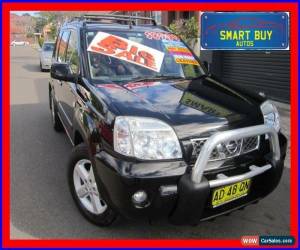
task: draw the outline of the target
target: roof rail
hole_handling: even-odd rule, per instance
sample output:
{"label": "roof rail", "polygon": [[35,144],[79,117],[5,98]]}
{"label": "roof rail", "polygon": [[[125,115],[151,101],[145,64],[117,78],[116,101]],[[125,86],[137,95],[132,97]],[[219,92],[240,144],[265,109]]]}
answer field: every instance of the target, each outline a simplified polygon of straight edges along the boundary
{"label": "roof rail", "polygon": [[122,21],[127,22],[130,26],[131,24],[136,25],[135,20],[139,20],[150,21],[153,26],[155,26],[157,25],[155,20],[153,18],[147,17],[142,17],[125,15],[121,15],[105,14],[86,14],[88,15],[83,15],[79,17],[75,17],[70,21],[81,20],[87,23],[101,23],[101,21],[106,20],[110,20],[118,22]]}

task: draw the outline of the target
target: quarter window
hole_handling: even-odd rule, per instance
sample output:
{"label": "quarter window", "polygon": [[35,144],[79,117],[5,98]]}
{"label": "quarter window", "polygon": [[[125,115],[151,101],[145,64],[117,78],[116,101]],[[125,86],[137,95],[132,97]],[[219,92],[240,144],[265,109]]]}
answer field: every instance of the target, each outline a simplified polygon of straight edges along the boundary
{"label": "quarter window", "polygon": [[69,31],[64,31],[62,35],[62,36],[59,46],[57,61],[60,62],[65,62],[66,51],[69,37],[70,33]]}
{"label": "quarter window", "polygon": [[57,59],[59,46],[62,34],[62,32],[60,32],[58,37],[57,38],[55,45],[55,48],[53,57],[56,61]]}
{"label": "quarter window", "polygon": [[69,63],[70,66],[73,73],[78,73],[79,67],[79,60],[78,49],[78,45],[77,36],[75,31],[71,31],[71,36],[70,34],[69,42],[66,54],[66,62]]}

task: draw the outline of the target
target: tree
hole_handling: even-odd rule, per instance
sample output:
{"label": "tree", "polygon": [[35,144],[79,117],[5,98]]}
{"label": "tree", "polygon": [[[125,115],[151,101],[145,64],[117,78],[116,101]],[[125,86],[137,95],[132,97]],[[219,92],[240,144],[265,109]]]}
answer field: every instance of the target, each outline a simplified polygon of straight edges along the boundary
{"label": "tree", "polygon": [[56,38],[58,30],[62,23],[68,19],[78,15],[78,13],[76,12],[64,12],[60,11],[56,12],[48,11],[41,11],[33,17],[35,20],[35,26],[34,31],[39,33],[43,33],[43,29],[47,24],[50,31],[50,33],[48,29],[47,37],[45,38],[53,40]]}
{"label": "tree", "polygon": [[36,20],[35,25],[35,32],[37,32],[41,33],[43,29],[43,27],[47,24],[47,20],[45,18],[41,17],[35,17],[35,22]]}
{"label": "tree", "polygon": [[28,32],[26,35],[27,38],[33,38],[34,36],[35,35],[31,32]]}
{"label": "tree", "polygon": [[44,42],[44,38],[43,37],[39,37],[38,40],[39,46],[42,47]]}
{"label": "tree", "polygon": [[193,48],[194,47],[198,37],[198,23],[195,17],[193,17],[187,20],[183,19],[175,20],[169,27],[171,31],[181,38],[183,40],[191,47]]}
{"label": "tree", "polygon": [[53,23],[50,28],[50,35],[49,33],[50,39],[54,40],[56,38],[57,32],[57,25],[53,25]]}
{"label": "tree", "polygon": [[59,16],[58,12],[45,12],[43,11],[39,13],[40,17],[46,20],[48,24],[51,23],[55,22],[56,21],[58,16]]}

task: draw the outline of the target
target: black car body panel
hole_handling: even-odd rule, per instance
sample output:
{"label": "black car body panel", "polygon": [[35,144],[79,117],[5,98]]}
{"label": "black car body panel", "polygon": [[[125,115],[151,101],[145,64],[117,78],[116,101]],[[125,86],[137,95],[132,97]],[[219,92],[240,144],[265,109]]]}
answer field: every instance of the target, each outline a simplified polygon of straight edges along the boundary
{"label": "black car body panel", "polygon": [[152,117],[163,120],[173,127],[180,139],[207,135],[218,130],[236,128],[255,125],[263,123],[263,118],[260,112],[258,103],[250,97],[241,94],[211,78],[208,77],[200,80],[191,81],[167,81],[147,82],[129,83],[125,85],[107,84],[103,84],[99,85],[97,90],[109,99],[110,104],[114,106],[119,113],[116,115]]}
{"label": "black car body panel", "polygon": [[[206,174],[202,184],[195,191],[185,192],[186,188],[181,188],[184,190],[183,201],[179,200],[179,197],[177,193],[166,196],[162,196],[159,191],[161,186],[172,185],[178,185],[178,193],[180,192],[181,186],[190,185],[189,177],[190,173],[183,162],[174,162],[154,164],[160,170],[148,169],[150,164],[144,163],[134,163],[121,161],[104,152],[97,154],[95,163],[97,176],[102,178],[100,182],[103,188],[109,192],[108,198],[123,216],[133,219],[136,218],[157,218],[166,216],[170,216],[172,222],[176,224],[195,224],[201,220],[208,219],[239,208],[244,207],[261,199],[273,191],[278,184],[282,174],[287,142],[285,137],[280,135],[280,144],[282,152],[282,158],[273,169],[253,179],[253,188],[248,196],[226,204],[217,208],[213,208],[208,205],[211,198],[211,190],[205,183],[210,179],[214,179],[218,172]],[[151,201],[151,205],[144,209],[135,208],[132,204],[131,197],[136,190],[144,189],[149,195]],[[246,171],[248,164],[244,165],[240,165],[240,169],[230,169],[222,172],[230,175],[239,174]],[[254,161],[259,167],[268,161],[263,158],[259,158]],[[138,168],[138,174],[135,172]]]}
{"label": "black car body panel", "polygon": [[[194,188],[187,189],[180,186],[190,186],[190,172],[184,162],[151,163],[153,169],[148,169],[150,163],[138,163],[126,162],[115,158],[103,151],[96,155],[95,160],[95,168],[101,184],[104,189],[109,193],[108,198],[113,206],[124,216],[131,219],[138,218],[157,218],[166,216],[170,216],[170,220],[176,224],[195,224],[201,220],[209,219],[227,212],[244,207],[259,200],[267,195],[275,189],[279,182],[282,174],[287,143],[286,138],[280,134],[280,142],[282,158],[273,169],[257,177],[253,178],[253,188],[248,196],[237,200],[216,208],[212,208],[209,204],[212,190],[207,185],[207,181],[214,178],[220,172],[230,175],[239,174],[245,172],[248,166],[254,164],[261,166],[268,162],[267,157],[257,158],[254,161],[247,164],[244,162],[237,168],[206,174],[202,184],[197,187],[195,192]],[[143,189],[149,194],[151,205],[144,209],[135,208],[132,204],[131,197],[135,191]],[[160,187],[168,185],[178,185],[178,194],[182,189],[184,194],[179,197],[177,193],[166,196],[162,196],[159,191]]]}
{"label": "black car body panel", "polygon": [[[52,78],[49,84],[49,92],[53,95],[58,107],[59,116],[73,145],[84,142],[88,147],[91,160],[95,171],[97,183],[106,201],[117,211],[126,217],[133,218],[153,218],[163,216],[169,217],[171,222],[178,224],[197,224],[201,219],[210,218],[247,205],[262,198],[272,191],[279,182],[283,167],[287,143],[285,137],[279,132],[279,139],[281,151],[281,158],[272,169],[257,177],[253,178],[253,188],[247,196],[214,209],[208,205],[212,192],[207,182],[219,173],[226,173],[230,175],[245,172],[248,167],[253,164],[260,166],[270,162],[268,155],[270,151],[267,138],[263,137],[260,142],[259,150],[224,161],[216,170],[205,172],[201,184],[195,185],[190,182],[190,177],[195,161],[191,156],[193,149],[190,139],[197,138],[207,138],[219,131],[223,131],[263,124],[264,120],[260,107],[264,99],[258,95],[241,90],[232,88],[211,76],[204,76],[199,79],[192,80],[188,79],[160,80],[119,83],[112,82],[102,83],[92,80],[89,74],[87,54],[84,33],[89,30],[128,30],[128,25],[98,24],[84,24],[75,22],[62,28],[61,32],[68,31],[74,31],[78,39],[79,65],[77,80],[71,82],[59,80]],[[122,155],[114,151],[113,133],[114,123],[117,116],[134,116],[155,118],[163,121],[173,128],[179,140],[183,155],[183,159],[171,160],[143,160]],[[149,197],[150,205],[144,208],[136,208],[132,202],[132,195],[139,190],[145,190]],[[161,186],[176,186],[176,192],[165,196],[160,194]],[[145,31],[150,29],[154,31],[166,31],[158,27],[136,26],[132,30]]]}

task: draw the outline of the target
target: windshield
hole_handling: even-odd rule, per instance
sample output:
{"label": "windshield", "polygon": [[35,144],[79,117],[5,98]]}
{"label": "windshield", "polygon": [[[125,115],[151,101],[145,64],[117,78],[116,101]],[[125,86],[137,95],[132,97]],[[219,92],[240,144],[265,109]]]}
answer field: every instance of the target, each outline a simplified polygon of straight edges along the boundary
{"label": "windshield", "polygon": [[108,31],[104,32],[96,31],[88,31],[86,35],[90,75],[93,80],[97,80],[101,82],[124,82],[135,81],[159,78],[175,78],[188,79],[200,77],[204,75],[204,71],[192,53],[177,36],[167,32],[147,32],[125,31]]}
{"label": "windshield", "polygon": [[54,43],[45,43],[43,46],[43,51],[53,51],[54,49]]}

